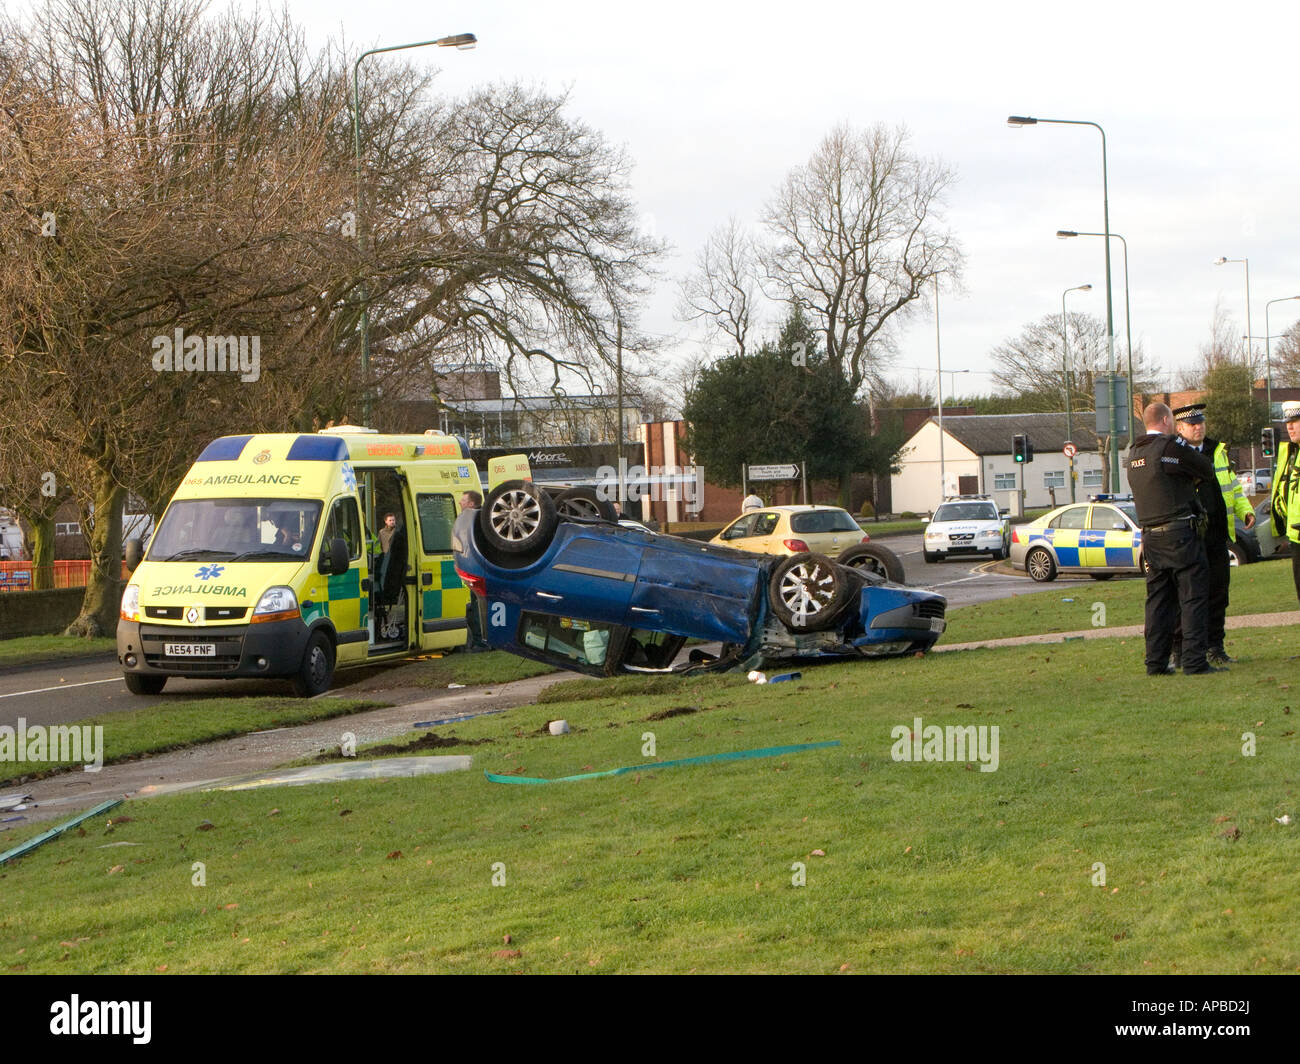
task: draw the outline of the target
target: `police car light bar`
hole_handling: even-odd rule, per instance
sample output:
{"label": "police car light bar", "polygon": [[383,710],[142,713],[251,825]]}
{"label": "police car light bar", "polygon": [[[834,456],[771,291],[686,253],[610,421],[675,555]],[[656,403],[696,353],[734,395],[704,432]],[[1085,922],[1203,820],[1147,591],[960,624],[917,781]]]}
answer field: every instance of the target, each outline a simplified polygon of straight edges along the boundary
{"label": "police car light bar", "polygon": [[1088,501],[1093,503],[1104,502],[1134,501],[1132,494],[1095,494],[1089,496]]}

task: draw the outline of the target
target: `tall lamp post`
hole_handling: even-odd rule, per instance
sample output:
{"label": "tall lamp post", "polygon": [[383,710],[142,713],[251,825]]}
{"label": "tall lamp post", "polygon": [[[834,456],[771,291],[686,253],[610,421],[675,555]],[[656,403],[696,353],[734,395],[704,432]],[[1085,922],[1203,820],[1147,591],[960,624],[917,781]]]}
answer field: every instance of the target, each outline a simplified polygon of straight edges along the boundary
{"label": "tall lamp post", "polygon": [[1232,263],[1240,263],[1244,265],[1245,277],[1247,340],[1247,360],[1249,360],[1253,337],[1251,330],[1251,324],[1249,270],[1248,258],[1238,259],[1230,259],[1221,256],[1212,263],[1217,266]]}
{"label": "tall lamp post", "polygon": [[937,413],[939,440],[940,472],[940,503],[942,503],[946,488],[944,445],[942,386],[942,373],[940,333],[939,280],[937,274],[934,278],[935,292],[936,361],[937,365],[938,392]]}
{"label": "tall lamp post", "polygon": [[1289,297],[1282,297],[1266,302],[1266,401],[1268,408],[1268,416],[1270,427],[1273,423],[1272,412],[1271,389],[1271,330],[1269,324],[1269,309],[1274,303],[1300,299],[1300,294]]}
{"label": "tall lamp post", "polygon": [[[454,47],[460,50],[471,50],[477,45],[477,37],[472,32],[431,40],[371,49],[362,53],[354,63],[352,82],[352,106],[357,192],[357,234],[358,244],[364,255],[364,219],[359,106],[359,68],[363,60],[372,55],[429,46]],[[370,353],[369,296],[368,282],[363,276],[361,322],[362,330],[363,419],[365,423],[369,424],[371,412],[371,399],[368,380]]]}
{"label": "tall lamp post", "polygon": [[[1068,320],[1066,314],[1065,296],[1072,291],[1090,291],[1092,287],[1090,283],[1065,289],[1062,294],[1063,367],[1065,391],[1066,432],[1067,441],[1072,440],[1072,419],[1068,343]],[[1069,460],[1069,473],[1071,502],[1076,501],[1075,491],[1074,461],[1072,456]]]}
{"label": "tall lamp post", "polygon": [[[1138,415],[1133,409],[1133,401],[1135,393],[1132,352],[1129,271],[1127,253],[1127,243],[1119,233],[1110,233],[1111,238],[1120,240],[1123,250],[1124,272],[1127,362],[1127,374],[1129,397],[1129,416],[1131,433],[1136,430]],[[1102,233],[1062,230],[1058,230],[1056,234],[1059,239],[1066,239],[1079,236],[1088,236],[1103,237]]]}
{"label": "tall lamp post", "polygon": [[1012,115],[1007,118],[1008,127],[1017,128],[1043,123],[1050,124],[1067,124],[1092,126],[1100,132],[1102,143],[1103,186],[1103,203],[1107,321],[1109,388],[1109,432],[1111,439],[1111,481],[1114,486],[1113,490],[1118,490],[1119,476],[1118,438],[1119,432],[1115,384],[1116,362],[1114,348],[1114,334],[1108,202],[1108,175],[1105,131],[1098,123],[1085,120],[1044,119]]}

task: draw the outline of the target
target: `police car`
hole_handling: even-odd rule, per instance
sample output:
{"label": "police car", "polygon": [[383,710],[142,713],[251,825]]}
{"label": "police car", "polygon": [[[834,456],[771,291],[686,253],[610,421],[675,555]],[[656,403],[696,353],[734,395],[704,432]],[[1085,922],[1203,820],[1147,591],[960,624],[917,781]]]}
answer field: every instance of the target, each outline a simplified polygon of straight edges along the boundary
{"label": "police car", "polygon": [[925,562],[933,563],[950,554],[965,553],[988,553],[997,561],[1006,557],[1010,541],[1009,523],[988,495],[960,495],[947,497],[933,515],[924,532],[923,555]]}
{"label": "police car", "polygon": [[1086,573],[1094,579],[1105,580],[1117,573],[1143,573],[1142,536],[1132,495],[1091,495],[1087,501],[1059,507],[1033,522],[1018,526],[1012,532],[1010,554],[1012,567],[1025,571],[1037,582],[1052,581],[1060,571]]}

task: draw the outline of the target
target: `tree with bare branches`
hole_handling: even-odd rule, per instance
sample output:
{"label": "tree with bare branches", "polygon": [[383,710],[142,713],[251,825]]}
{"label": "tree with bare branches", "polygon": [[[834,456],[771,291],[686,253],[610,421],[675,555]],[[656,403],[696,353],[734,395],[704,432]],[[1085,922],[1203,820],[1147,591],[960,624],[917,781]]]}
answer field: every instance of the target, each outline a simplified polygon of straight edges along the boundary
{"label": "tree with bare branches", "polygon": [[732,349],[729,353],[744,357],[751,332],[760,325],[758,306],[762,294],[758,281],[758,249],[752,236],[734,217],[711,233],[699,253],[694,271],[679,282],[678,319],[682,321],[704,320],[712,338],[724,337]]}

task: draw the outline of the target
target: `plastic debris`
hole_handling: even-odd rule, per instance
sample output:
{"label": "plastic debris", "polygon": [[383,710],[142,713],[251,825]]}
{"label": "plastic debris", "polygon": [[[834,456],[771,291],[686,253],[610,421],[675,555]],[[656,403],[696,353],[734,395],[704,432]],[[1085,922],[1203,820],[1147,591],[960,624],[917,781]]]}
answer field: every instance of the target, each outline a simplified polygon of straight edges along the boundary
{"label": "plastic debris", "polygon": [[570,733],[570,727],[567,720],[560,719],[549,722],[548,726],[549,732],[552,736],[556,736]]}
{"label": "plastic debris", "polygon": [[769,678],[768,683],[775,683],[799,680],[802,676],[801,672],[791,672],[777,675]]}

